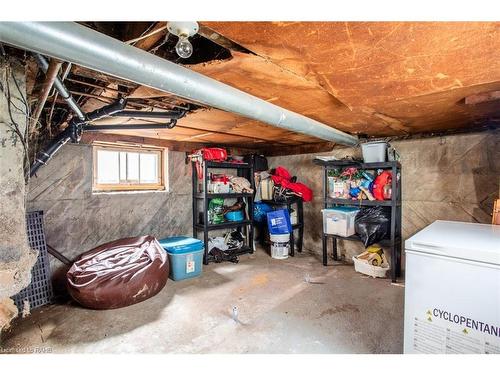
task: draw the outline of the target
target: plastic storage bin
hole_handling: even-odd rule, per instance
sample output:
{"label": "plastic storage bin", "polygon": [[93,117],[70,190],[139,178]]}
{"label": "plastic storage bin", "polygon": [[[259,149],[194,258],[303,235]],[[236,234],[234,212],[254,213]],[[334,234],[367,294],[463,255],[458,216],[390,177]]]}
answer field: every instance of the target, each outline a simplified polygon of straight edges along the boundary
{"label": "plastic storage bin", "polygon": [[219,194],[231,193],[230,183],[219,182],[217,181],[215,182],[208,182],[207,187],[207,189],[208,193]]}
{"label": "plastic storage bin", "polygon": [[382,266],[374,266],[362,261],[357,259],[357,257],[353,257],[354,267],[355,265],[355,271],[370,276],[374,278],[383,278],[387,275],[386,274],[388,270],[389,272],[390,268],[386,263]]}
{"label": "plastic storage bin", "polygon": [[339,207],[331,209],[322,209],[323,217],[323,229],[324,233],[348,237],[355,234],[355,230],[354,225],[356,215],[359,211],[359,209],[352,207]]}
{"label": "plastic storage bin", "polygon": [[387,142],[383,141],[376,141],[374,142],[369,142],[361,144],[363,157],[365,163],[384,162],[386,161],[387,147],[388,147]]}
{"label": "plastic storage bin", "polygon": [[234,222],[243,221],[244,219],[244,214],[242,210],[238,211],[235,211],[227,212],[224,216],[227,221]]}
{"label": "plastic storage bin", "polygon": [[159,241],[161,245],[167,252],[170,264],[170,274],[169,276],[172,280],[177,281],[196,277],[200,275],[202,271],[204,245],[202,241],[191,237],[179,236],[181,237],[172,237],[163,239]]}

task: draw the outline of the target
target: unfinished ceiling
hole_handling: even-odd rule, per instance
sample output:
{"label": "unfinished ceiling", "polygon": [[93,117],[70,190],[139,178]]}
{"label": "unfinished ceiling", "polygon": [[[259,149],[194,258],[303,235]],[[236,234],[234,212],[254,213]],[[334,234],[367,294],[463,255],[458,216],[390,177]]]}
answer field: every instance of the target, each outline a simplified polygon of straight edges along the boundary
{"label": "unfinished ceiling", "polygon": [[[500,89],[500,23],[370,22],[201,22],[200,34],[193,42],[195,50],[189,61],[180,61],[173,53],[172,35],[165,40],[166,29],[134,42],[130,40],[164,27],[166,22],[140,23],[86,23],[89,27],[178,63],[184,63],[186,67],[280,106],[349,133],[376,137],[413,135],[418,133],[441,132],[495,126],[500,122],[500,103],[496,94]],[[179,121],[174,129],[111,131],[106,133],[161,139],[189,144],[203,143],[229,145],[262,150],[271,147],[313,146],[326,143],[316,138],[290,132],[233,114],[187,102],[164,92],[115,79],[74,65],[66,83],[88,111],[95,109],[121,95],[129,97],[129,107],[142,110],[184,108],[190,105],[191,112]],[[159,120],[109,118],[95,124],[126,123],[149,123]],[[64,105],[52,97],[46,105],[45,118],[50,114],[53,100],[61,109]],[[64,126],[68,113],[58,116],[58,126]],[[37,85],[34,79],[32,94],[36,99]],[[43,81],[43,75],[38,75],[38,87]],[[108,134],[105,139],[114,139]]]}

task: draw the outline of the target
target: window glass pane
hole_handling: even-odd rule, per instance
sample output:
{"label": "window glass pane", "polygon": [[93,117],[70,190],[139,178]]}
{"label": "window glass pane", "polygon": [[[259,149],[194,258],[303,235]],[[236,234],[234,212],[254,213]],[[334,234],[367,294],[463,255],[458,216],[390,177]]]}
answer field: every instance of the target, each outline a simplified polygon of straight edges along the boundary
{"label": "window glass pane", "polygon": [[102,184],[117,183],[119,182],[118,165],[119,167],[118,157],[119,153],[115,151],[101,150],[97,150],[97,182]]}
{"label": "window glass pane", "polygon": [[139,181],[139,154],[137,153],[131,152],[127,152],[127,180],[128,182],[135,181]]}
{"label": "window glass pane", "polygon": [[[164,188],[163,182],[167,177],[163,175],[164,171],[161,165],[163,161],[161,152],[151,149],[144,149],[137,147],[137,151],[133,148],[129,147],[117,148],[102,148],[98,147],[94,154],[96,158],[95,163],[94,178],[95,184],[93,188],[96,191],[130,191],[139,190],[156,189],[159,184],[158,189]],[[152,187],[149,185],[156,185]]]}
{"label": "window glass pane", "polygon": [[126,171],[127,164],[126,157],[126,152],[119,152],[120,156],[120,181],[124,181],[125,182],[127,178]]}
{"label": "window glass pane", "polygon": [[159,155],[155,153],[140,153],[140,183],[159,183],[158,172],[158,163]]}

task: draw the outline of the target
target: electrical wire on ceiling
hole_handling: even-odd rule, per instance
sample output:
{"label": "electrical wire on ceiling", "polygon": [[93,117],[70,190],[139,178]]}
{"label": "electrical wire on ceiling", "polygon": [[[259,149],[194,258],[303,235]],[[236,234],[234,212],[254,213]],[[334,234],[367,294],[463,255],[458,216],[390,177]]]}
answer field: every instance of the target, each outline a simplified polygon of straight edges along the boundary
{"label": "electrical wire on ceiling", "polygon": [[[157,29],[145,34],[144,33],[140,36],[136,38],[126,41],[124,43],[133,45],[134,44],[139,41],[143,39],[145,39],[151,36],[163,31],[163,30],[167,29],[167,25],[166,25]],[[152,26],[151,25],[149,29],[151,29]]]}
{"label": "electrical wire on ceiling", "polygon": [[167,43],[170,36],[170,33],[168,33],[161,43],[157,46],[147,51],[153,54],[156,54],[157,50],[161,47]]}

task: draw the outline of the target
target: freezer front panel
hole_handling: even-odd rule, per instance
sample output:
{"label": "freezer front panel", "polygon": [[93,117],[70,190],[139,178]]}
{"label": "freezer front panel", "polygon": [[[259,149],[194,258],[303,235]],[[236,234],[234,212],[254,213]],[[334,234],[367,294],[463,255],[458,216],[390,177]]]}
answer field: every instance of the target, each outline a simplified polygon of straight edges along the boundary
{"label": "freezer front panel", "polygon": [[440,353],[473,353],[500,354],[500,268],[496,266],[433,255],[418,253],[406,250],[405,314],[404,339],[404,353]]}

